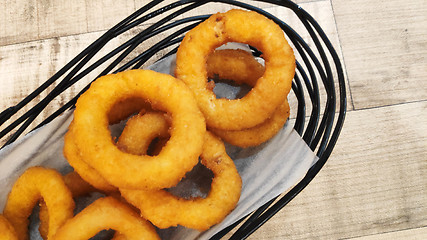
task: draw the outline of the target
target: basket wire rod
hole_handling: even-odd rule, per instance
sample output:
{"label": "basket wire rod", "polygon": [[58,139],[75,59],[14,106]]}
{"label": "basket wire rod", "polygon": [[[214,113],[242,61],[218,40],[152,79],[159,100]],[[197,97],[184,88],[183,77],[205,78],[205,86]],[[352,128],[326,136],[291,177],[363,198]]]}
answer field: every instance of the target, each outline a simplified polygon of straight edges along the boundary
{"label": "basket wire rod", "polygon": [[[76,103],[78,98],[90,87],[90,84],[89,84],[84,88],[72,99],[63,106],[56,111],[48,117],[41,123],[35,128],[35,129],[44,125],[48,123],[67,110],[73,108],[75,103]],[[181,39],[175,39],[162,46],[163,47],[167,47],[170,45],[174,44],[179,43]]]}
{"label": "basket wire rod", "polygon": [[[48,117],[41,123],[35,128],[35,129],[44,125],[48,123],[67,110],[73,108],[75,104],[82,93],[83,94],[90,86],[90,84],[83,89],[72,99],[63,106],[56,111]],[[175,39],[163,45],[162,47],[165,48],[169,46],[180,42],[183,39]]]}
{"label": "basket wire rod", "polygon": [[300,80],[297,73],[296,75],[295,73],[294,80],[292,83],[292,88],[298,100],[298,107],[297,114],[294,126],[294,129],[299,133],[297,134],[302,135],[303,130],[304,132],[305,116],[306,108],[304,94],[302,85]]}
{"label": "basket wire rod", "polygon": [[302,19],[302,16],[299,16],[309,32],[316,46],[324,64],[326,72],[326,78],[322,78],[323,83],[324,83],[327,94],[326,105],[322,121],[321,126],[325,125],[324,131],[319,131],[315,138],[313,142],[317,143],[322,135],[322,140],[319,146],[317,153],[318,156],[321,156],[327,145],[330,134],[332,130],[333,121],[335,113],[336,106],[335,105],[336,100],[335,91],[335,87],[333,81],[332,72],[326,55],[321,44],[318,39],[311,26],[305,19]]}
{"label": "basket wire rod", "polygon": [[[27,118],[27,123],[22,125],[8,140],[3,146],[3,147],[16,140],[25,130],[29,125],[40,113],[56,96],[56,92],[52,91],[43,99],[38,103],[29,111],[24,114],[19,118],[12,123],[2,131],[0,133],[0,138],[1,138],[21,123]],[[69,78],[70,78],[80,70],[96,53],[106,42],[104,41],[97,46],[94,51],[90,52],[83,60],[79,62],[77,66],[56,86],[54,90],[63,87],[67,83]]]}
{"label": "basket wire rod", "polygon": [[[310,57],[310,58],[316,67],[320,76],[322,80],[327,79],[326,75],[320,62],[314,53],[310,48],[306,42],[289,26],[285,23],[273,15],[263,10],[253,6],[240,2],[236,1],[224,0],[219,0],[219,2],[229,3],[230,4],[251,10],[259,13],[271,19],[283,29],[288,36],[290,36],[290,40],[294,43],[298,50],[300,50],[298,44],[300,44],[304,49]],[[291,2],[285,1],[278,5],[292,8],[292,10],[296,11],[303,10]],[[307,66],[310,66],[308,59],[304,58],[304,51],[299,51],[302,57]],[[325,128],[326,128],[325,124],[321,124],[318,128],[319,132],[323,133]],[[314,149],[316,148],[317,142],[314,142],[314,144],[311,144],[311,148]],[[313,77],[316,75],[312,72],[309,72],[313,75],[310,76]],[[318,92],[317,85],[313,85]],[[322,122],[325,123],[327,119],[322,120]],[[308,13],[304,11],[304,14],[308,14]],[[312,81],[313,84],[317,81]]]}
{"label": "basket wire rod", "polygon": [[[192,7],[196,7],[201,5],[204,3],[202,2],[198,3],[195,3],[190,6],[188,6],[173,13],[160,20],[152,25],[145,29],[134,37],[134,39],[140,39],[146,34],[150,32],[174,18],[180,15]],[[140,41],[135,41],[120,55],[104,70],[102,74],[104,75],[111,71],[114,68],[142,42]],[[158,14],[162,13],[161,11],[157,11],[156,14]],[[154,16],[154,14],[148,14],[148,16]]]}
{"label": "basket wire rod", "polygon": [[[94,63],[71,80],[70,81],[68,87],[72,85],[93,70],[98,67],[112,57],[132,44],[140,43],[168,29],[176,26],[182,24],[192,21],[199,21],[204,19],[203,17],[199,18],[195,17],[194,18],[190,18],[179,20],[160,28],[146,34],[137,35],[141,38],[139,38],[136,36],[126,42],[104,56]],[[104,75],[108,74],[111,69],[107,67],[103,72],[99,74],[96,78],[98,78]]]}
{"label": "basket wire rod", "polygon": [[[331,138],[327,147],[322,157],[326,160],[330,155],[335,145],[343,125],[345,117],[347,104],[347,99],[345,85],[344,75],[341,63],[337,53],[336,52],[331,43],[322,29],[312,16],[307,13],[306,16],[309,21],[319,34],[329,51],[330,52],[336,66],[337,73],[338,77],[339,88],[340,98],[340,107],[338,116],[337,121],[335,125],[336,126],[332,134]],[[335,96],[335,91],[333,93]]]}
{"label": "basket wire rod", "polygon": [[[340,111],[337,123],[334,131],[328,145],[327,149],[316,164],[312,167],[302,181],[293,188],[272,207],[265,212],[259,219],[246,229],[246,234],[244,234],[238,239],[242,239],[246,238],[257,229],[270,218],[278,211],[282,208],[300,192],[311,180],[320,170],[326,160],[332,149],[337,139],[343,123],[345,114],[345,106],[346,102],[345,89],[345,85],[341,65],[338,58],[336,53],[323,31],[320,31],[321,38],[324,40],[328,48],[332,55],[338,71],[338,78],[340,86],[340,91],[342,106],[340,106]],[[316,29],[321,27],[316,27],[316,24],[314,24]]]}
{"label": "basket wire rod", "polygon": [[[124,48],[123,45],[130,45],[129,40],[128,42],[117,48],[112,52],[111,52],[95,63],[90,66],[78,75],[69,81],[65,86],[61,84],[54,88],[50,94],[55,97],[64,91],[69,87],[82,78],[94,69],[111,57]],[[148,34],[138,41],[140,42],[144,40],[170,28],[187,22],[188,21],[193,21],[200,20],[197,18],[186,18],[188,19],[179,20],[162,28],[160,28],[154,31],[154,34]],[[6,144],[13,142],[20,135],[16,135],[9,140]],[[41,101],[35,108],[39,109],[40,112],[44,107],[40,109],[40,106],[43,106]],[[26,125],[18,132],[23,132],[28,126],[28,124],[24,124]],[[40,124],[32,130],[36,129],[43,125]],[[30,119],[28,120],[32,121],[38,114]],[[46,124],[46,120],[41,123]],[[132,40],[138,40],[136,37]],[[10,131],[9,129],[5,129],[5,131]],[[104,73],[99,76],[105,75]],[[48,104],[46,103],[44,106],[46,106]],[[33,112],[29,112],[28,115],[31,113]],[[8,127],[13,127],[12,125]],[[202,19],[206,16],[202,17]],[[51,119],[48,120],[51,121]]]}
{"label": "basket wire rod", "polygon": [[319,94],[315,94],[310,84],[310,80],[307,75],[297,60],[296,62],[296,66],[298,71],[301,75],[303,79],[310,98],[312,105],[311,113],[310,116],[305,132],[303,136],[303,140],[310,146],[315,134],[316,129],[319,119],[320,115],[320,111],[319,106],[320,98]]}
{"label": "basket wire rod", "polygon": [[218,232],[213,236],[209,239],[212,240],[219,240],[233,229],[236,227],[249,216],[249,214],[244,217],[243,217],[232,224],[226,227]]}
{"label": "basket wire rod", "polygon": [[[8,108],[0,113],[0,126],[23,107],[36,97],[51,85],[60,77],[64,74],[72,67],[77,63],[95,48],[99,43],[103,41],[105,37],[101,37],[85,49],[67,64],[50,78],[41,85],[34,91],[14,106]],[[107,37],[107,34],[102,35]]]}
{"label": "basket wire rod", "polygon": [[246,216],[243,218],[241,219],[245,219],[246,218],[245,222],[241,225],[237,231],[231,236],[229,240],[237,240],[239,239],[235,237],[239,234],[236,235],[240,229],[245,229],[253,222],[269,207],[273,204],[280,195],[279,195],[270,200],[266,203],[264,204],[256,210],[251,214]]}
{"label": "basket wire rod", "polygon": [[106,39],[110,39],[118,35],[115,31],[119,28],[136,18],[138,16],[151,8],[162,1],[153,1],[143,7],[120,22],[114,26],[91,44],[87,47],[80,53],[40,86],[36,90],[31,93],[16,105],[8,108],[0,113],[0,126],[18,111],[51,85],[71,68],[87,55],[89,53],[95,49],[98,44],[102,42]]}
{"label": "basket wire rod", "polygon": [[129,68],[133,65],[137,63],[138,61],[145,60],[145,61],[148,60],[143,58],[151,51],[158,48],[160,46],[161,46],[172,39],[193,28],[199,24],[199,22],[195,22],[197,23],[192,24],[181,29],[170,35],[164,39],[154,45],[148,50],[139,55],[135,58],[125,64],[121,67],[117,69],[114,73],[116,73],[122,71]]}
{"label": "basket wire rod", "polygon": [[[197,0],[183,0],[181,1],[175,2],[168,5],[164,6],[161,8],[147,14],[148,15],[143,16],[140,18],[135,20],[127,25],[122,27],[123,28],[118,29],[117,33],[122,33],[127,31],[143,23],[148,20],[166,12],[174,8],[187,4],[194,2],[197,2]],[[161,2],[165,0],[160,1]]]}

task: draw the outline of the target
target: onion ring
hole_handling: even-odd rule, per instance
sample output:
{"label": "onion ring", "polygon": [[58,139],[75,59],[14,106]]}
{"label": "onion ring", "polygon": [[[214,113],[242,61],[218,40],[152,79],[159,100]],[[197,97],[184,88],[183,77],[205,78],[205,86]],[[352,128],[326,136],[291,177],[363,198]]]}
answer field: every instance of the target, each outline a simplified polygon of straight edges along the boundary
{"label": "onion ring", "polygon": [[165,117],[165,115],[157,112],[148,112],[144,114],[139,114],[134,116],[127,121],[126,126],[120,136],[117,143],[118,148],[126,152],[137,155],[142,155],[146,154],[150,144],[153,139],[157,137],[165,138],[169,136],[168,130],[169,126]]}
{"label": "onion ring", "polygon": [[216,79],[231,80],[238,84],[247,84],[252,87],[256,85],[256,81],[263,75],[265,70],[264,66],[257,61],[252,54],[244,50],[240,49],[223,49],[221,50],[216,50],[208,56],[207,61],[206,67],[208,78],[212,79]]}
{"label": "onion ring", "polygon": [[277,134],[286,122],[289,116],[290,112],[289,104],[286,99],[285,102],[278,107],[271,117],[264,122],[254,127],[246,129],[240,130],[232,130],[210,129],[209,130],[222,139],[230,144],[244,148],[249,147],[257,146],[267,141]]}
{"label": "onion ring", "polygon": [[0,214],[0,239],[5,240],[18,240],[18,238],[15,230],[11,224],[4,216]]}
{"label": "onion ring", "polygon": [[124,203],[112,197],[105,197],[97,200],[88,206],[75,216],[66,222],[57,232],[54,237],[55,240],[67,240],[71,239],[80,240],[86,240],[92,237],[102,230],[107,229],[113,229],[117,231],[122,235],[126,236],[126,239],[132,240],[149,239],[160,239],[157,234],[153,226],[145,220],[139,217],[137,213]]}
{"label": "onion ring", "polygon": [[179,225],[199,230],[205,230],[218,223],[224,219],[235,207],[240,197],[241,187],[241,179],[233,162],[227,154],[224,145],[221,140],[212,134],[207,132],[205,136],[205,142],[201,156],[201,162],[214,173],[210,192],[206,198],[196,198],[188,200],[177,197],[164,190],[139,190],[119,189],[123,197],[130,203],[141,210],[141,216],[147,219],[159,228],[166,228]]}
{"label": "onion ring", "polygon": [[138,113],[145,110],[150,108],[148,103],[143,99],[139,98],[128,98],[130,99],[126,99],[120,100],[114,104],[114,105],[108,113],[109,124],[114,124],[118,123],[129,116],[134,113]]}
{"label": "onion ring", "polygon": [[[196,165],[203,146],[203,140],[206,129],[204,118],[199,109],[192,93],[181,81],[168,75],[148,70],[131,70],[125,72],[103,76],[92,83],[91,87],[77,101],[73,122],[74,126],[69,131],[75,138],[73,142],[68,141],[66,136],[64,144],[75,144],[82,155],[82,160],[92,167],[112,185],[125,188],[136,188],[159,189],[176,185],[184,175]],[[155,110],[160,110],[170,113],[172,120],[171,137],[160,153],[156,156],[141,156],[129,154],[121,151],[116,147],[108,128],[108,118],[106,114],[117,101],[133,97],[141,98],[148,101]],[[124,172],[131,177],[123,178]]]}
{"label": "onion ring", "polygon": [[[231,80],[241,84],[245,83],[253,87],[256,83],[257,79],[264,73],[264,68],[249,52],[238,49],[226,49],[222,50],[216,50],[208,57],[207,64],[207,73],[210,78],[219,77],[217,78]],[[225,141],[233,145],[245,148],[259,145],[273,137],[283,126],[289,116],[289,105],[286,99],[285,100],[266,121],[251,128],[239,130],[224,130],[212,128],[208,129],[214,133]]]}
{"label": "onion ring", "polygon": [[[175,73],[177,77],[185,82],[194,93],[200,108],[205,116],[208,127],[227,130],[238,130],[253,127],[265,121],[285,99],[291,88],[291,84],[295,71],[295,57],[292,49],[287,42],[280,27],[272,21],[257,13],[234,9],[227,12],[215,14],[188,32],[181,43],[177,53],[176,68]],[[214,93],[209,89],[207,81],[206,60],[209,55],[216,48],[225,43],[234,41],[252,45],[263,52],[263,57],[265,61],[265,72],[258,80],[253,89],[243,98],[231,100],[227,99],[217,99]]]}
{"label": "onion ring", "polygon": [[69,127],[69,131],[66,134],[64,140],[65,142],[63,151],[64,155],[68,162],[80,176],[83,179],[97,189],[106,193],[119,191],[116,187],[112,185],[91,166],[84,161],[83,160],[75,143],[75,138],[72,132],[73,126],[72,122]]}
{"label": "onion ring", "polygon": [[8,198],[3,214],[9,221],[16,231],[19,240],[23,240],[28,239],[28,228],[29,222],[28,218],[32,212],[34,207],[41,198],[46,204],[49,214],[47,239],[51,239],[58,229],[61,226],[69,219],[73,217],[73,212],[75,205],[70,191],[65,184],[62,177],[57,171],[40,167],[32,167],[25,171],[18,179],[13,186]]}

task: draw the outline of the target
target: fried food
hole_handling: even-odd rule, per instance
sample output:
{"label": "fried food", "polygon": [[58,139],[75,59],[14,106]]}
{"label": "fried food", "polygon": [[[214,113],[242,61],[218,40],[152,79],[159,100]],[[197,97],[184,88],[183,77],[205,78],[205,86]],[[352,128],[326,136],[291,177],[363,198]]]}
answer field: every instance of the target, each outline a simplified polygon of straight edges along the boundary
{"label": "fried food", "polygon": [[256,60],[252,54],[242,49],[222,49],[220,50],[216,50],[209,55],[207,59],[206,67],[208,78],[212,79],[231,80],[238,84],[247,84],[252,87],[256,85],[257,80],[264,74],[265,69],[263,65]]}
{"label": "fried food", "polygon": [[58,229],[53,239],[56,240],[67,240],[71,239],[76,240],[86,240],[92,237],[102,230],[107,229],[114,229],[129,240],[154,239],[160,239],[152,225],[142,218],[126,204],[112,197],[105,197],[97,200],[88,206]]}
{"label": "fried food", "polygon": [[[264,66],[257,61],[249,52],[237,49],[227,49],[223,50],[216,50],[208,57],[207,64],[207,71],[209,78],[216,78],[230,80],[240,84],[247,84],[252,87],[255,86],[256,82],[264,72]],[[273,137],[283,126],[286,122],[289,116],[289,105],[286,98],[285,100],[268,119],[254,127],[240,130],[224,130],[212,128],[208,129],[225,141],[233,145],[245,148],[248,147],[257,146]]]}
{"label": "fried food", "polygon": [[[176,77],[184,81],[194,93],[200,108],[206,119],[207,127],[226,130],[239,130],[253,127],[265,121],[284,101],[291,88],[291,84],[295,71],[295,57],[292,49],[287,42],[280,27],[271,20],[257,13],[234,9],[224,13],[216,13],[186,34],[177,52],[176,68],[175,72]],[[215,94],[211,91],[207,80],[206,59],[216,48],[227,42],[237,42],[249,44],[262,51],[265,62],[265,72],[258,80],[253,89],[241,99],[216,99]]]}
{"label": "fried food", "polygon": [[[70,137],[65,137],[65,145],[75,144],[84,162],[91,166],[113,186],[125,188],[136,188],[159,189],[176,185],[184,175],[196,165],[202,149],[204,135],[206,128],[204,118],[199,109],[192,93],[181,81],[168,75],[154,72],[149,70],[131,70],[125,72],[104,76],[93,82],[89,90],[84,93],[78,100],[74,114],[73,126],[66,135],[73,135],[74,141],[69,141]],[[125,153],[116,147],[109,130],[107,113],[117,101],[136,97],[148,101],[153,109],[169,113],[172,120],[170,131],[170,139],[157,156],[142,156]],[[124,178],[123,173],[129,176]]]}
{"label": "fried food", "polygon": [[[64,181],[71,193],[74,198],[86,195],[90,193],[99,191],[91,185],[85,181],[74,171],[67,174],[63,177]],[[39,232],[43,239],[47,239],[49,227],[49,214],[48,209],[45,202],[42,199],[39,204],[39,217],[40,221],[39,228]]]}
{"label": "fried food", "polygon": [[48,225],[49,229],[47,233],[47,239],[51,239],[58,229],[61,226],[69,219],[73,217],[73,212],[75,205],[70,191],[65,184],[61,175],[55,170],[39,167],[32,167],[25,171],[18,179],[13,186],[6,203],[3,214],[9,221],[16,231],[18,239],[23,240],[28,239],[28,228],[29,222],[28,218],[32,212],[35,205],[42,199],[46,204],[49,215]]}
{"label": "fried food", "polygon": [[144,114],[139,114],[134,116],[127,121],[126,126],[120,136],[117,143],[118,148],[126,152],[137,155],[145,155],[152,141],[156,138],[167,138],[169,135],[168,131],[169,129],[169,125],[166,119],[166,115],[158,112],[148,112]]}
{"label": "fried food", "polygon": [[123,197],[130,203],[141,210],[141,216],[147,219],[159,228],[167,228],[173,226],[181,225],[190,228],[201,230],[205,230],[222,221],[235,207],[240,197],[241,187],[242,182],[240,177],[233,162],[227,154],[223,142],[208,131],[205,136],[205,142],[201,156],[201,163],[214,173],[214,178],[212,179],[211,190],[206,198],[184,199],[173,195],[165,190],[139,190],[119,189]]}
{"label": "fried food", "polygon": [[208,129],[225,141],[233,145],[238,146],[243,148],[257,146],[267,141],[277,134],[286,122],[288,118],[290,113],[290,107],[286,99],[273,114],[273,115],[264,122],[254,127],[246,129],[240,130],[230,130]]}
{"label": "fried food", "polygon": [[82,179],[78,173],[74,171],[72,171],[64,176],[64,181],[68,188],[71,192],[74,198],[86,195],[90,193],[100,191]]}
{"label": "fried food", "polygon": [[3,240],[18,240],[18,238],[15,230],[11,224],[4,216],[0,214],[0,239]]}
{"label": "fried food", "polygon": [[65,136],[64,140],[65,142],[63,151],[64,155],[68,162],[74,169],[79,175],[85,181],[97,189],[107,193],[119,191],[116,187],[112,185],[91,166],[83,160],[77,147],[75,143],[75,138],[73,134],[71,134],[73,127],[74,129],[74,125],[72,122],[69,127],[69,130]]}

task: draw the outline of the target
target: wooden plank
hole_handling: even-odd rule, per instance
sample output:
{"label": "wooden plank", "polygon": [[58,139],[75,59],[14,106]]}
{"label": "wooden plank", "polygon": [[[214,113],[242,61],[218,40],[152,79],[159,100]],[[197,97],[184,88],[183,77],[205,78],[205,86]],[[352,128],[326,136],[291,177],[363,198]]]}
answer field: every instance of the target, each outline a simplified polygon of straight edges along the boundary
{"label": "wooden plank", "polygon": [[37,10],[38,12],[37,0],[20,1],[8,0],[0,1],[0,46],[10,44],[27,41],[30,39],[38,39],[38,34],[37,27],[38,19]]}
{"label": "wooden plank", "polygon": [[109,29],[131,14],[135,11],[135,3],[132,1],[120,1],[114,0],[94,1],[86,0],[87,24],[87,32],[105,30]]}
{"label": "wooden plank", "polygon": [[350,1],[332,0],[333,6],[341,41],[349,79],[356,109],[366,108],[427,99],[427,57],[427,37],[427,2],[423,0],[409,1],[402,1],[398,0],[384,1],[354,0]]}
{"label": "wooden plank", "polygon": [[87,19],[86,4],[86,0],[67,1],[59,0],[54,1],[38,1],[38,32],[39,36],[38,39],[43,39],[47,38],[63,36],[75,34],[84,33],[88,31]]}
{"label": "wooden plank", "polygon": [[381,240],[400,239],[421,240],[425,240],[427,235],[427,227],[422,227],[420,228],[403,230],[401,231],[397,231],[378,234],[353,238],[349,238],[352,240]]}
{"label": "wooden plank", "polygon": [[325,166],[309,186],[289,204],[263,226],[261,230],[248,239],[339,239],[383,233],[427,226],[427,161],[425,153],[427,152],[427,101],[421,102],[364,110],[348,112],[345,124],[337,145]]}

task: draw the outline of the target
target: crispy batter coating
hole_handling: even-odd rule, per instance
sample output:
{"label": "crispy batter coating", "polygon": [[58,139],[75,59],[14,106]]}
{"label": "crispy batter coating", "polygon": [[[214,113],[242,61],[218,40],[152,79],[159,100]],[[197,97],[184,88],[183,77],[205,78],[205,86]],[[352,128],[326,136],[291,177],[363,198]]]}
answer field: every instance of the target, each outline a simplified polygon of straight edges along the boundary
{"label": "crispy batter coating", "polygon": [[121,150],[132,154],[138,155],[142,155],[146,154],[149,147],[153,139],[157,137],[166,138],[169,136],[168,129],[169,131],[169,125],[164,114],[157,112],[148,112],[144,114],[139,114],[134,116],[127,121],[126,126],[120,136],[118,140],[117,145]]}
{"label": "crispy batter coating", "polygon": [[11,224],[4,216],[0,214],[0,239],[3,240],[18,240],[18,238],[15,230]]}
{"label": "crispy batter coating", "polygon": [[[177,63],[175,75],[189,86],[194,93],[200,108],[205,116],[208,127],[227,130],[238,130],[253,127],[265,121],[285,99],[291,88],[291,84],[295,71],[295,57],[292,49],[287,42],[281,28],[272,21],[257,13],[234,9],[224,13],[216,13],[186,34],[177,52]],[[265,72],[258,80],[253,89],[241,99],[216,99],[215,94],[211,91],[207,80],[206,61],[208,56],[218,47],[226,42],[239,42],[249,44],[262,51],[265,62]]]}
{"label": "crispy batter coating", "polygon": [[173,226],[181,225],[190,228],[201,230],[205,230],[222,221],[235,207],[240,197],[241,187],[241,179],[233,162],[227,154],[223,142],[208,131],[205,136],[205,142],[201,156],[201,162],[214,173],[214,178],[212,179],[211,190],[206,198],[196,198],[188,200],[175,196],[164,190],[136,190],[120,189],[123,197],[130,203],[141,210],[141,215],[160,228],[167,228]]}
{"label": "crispy batter coating", "polygon": [[[92,83],[91,87],[77,101],[74,117],[73,127],[69,131],[75,138],[74,142],[84,161],[91,166],[112,185],[125,188],[137,188],[158,189],[176,185],[184,175],[196,165],[202,149],[204,134],[206,130],[205,120],[199,109],[192,93],[185,84],[172,76],[148,70],[131,70],[125,72],[103,76]],[[160,153],[156,156],[142,156],[125,153],[116,147],[109,130],[107,113],[117,101],[133,97],[142,98],[149,102],[153,108],[169,113],[172,120],[170,132],[171,137]],[[72,144],[67,137],[64,144]],[[123,178],[124,172],[128,176]]]}
{"label": "crispy batter coating", "polygon": [[107,197],[98,199],[64,224],[57,232],[53,239],[56,240],[67,240],[71,239],[76,240],[86,240],[92,237],[102,230],[107,229],[114,229],[129,240],[139,240],[143,239],[152,240],[160,240],[153,226],[145,220],[140,217],[133,209],[122,202],[112,197]]}
{"label": "crispy batter coating", "polygon": [[63,151],[64,155],[68,162],[80,176],[84,180],[95,188],[104,192],[114,192],[118,190],[115,186],[112,185],[91,166],[84,161],[83,160],[81,155],[75,143],[75,138],[72,132],[73,127],[74,129],[74,125],[72,122],[69,127],[69,131],[66,134],[64,140],[65,142]]}
{"label": "crispy batter coating", "polygon": [[51,239],[58,229],[61,226],[69,219],[73,217],[73,212],[75,205],[70,191],[65,184],[61,175],[55,170],[39,167],[32,167],[25,171],[14,184],[8,198],[3,214],[10,222],[16,231],[19,240],[24,240],[28,239],[28,233],[29,217],[35,205],[42,199],[46,204],[49,215],[47,239]]}
{"label": "crispy batter coating", "polygon": [[238,146],[243,148],[257,146],[267,141],[277,134],[284,125],[289,117],[290,111],[289,105],[287,100],[277,108],[272,116],[262,123],[254,127],[246,129],[240,130],[230,130],[208,129],[225,141],[233,145]]}
{"label": "crispy batter coating", "polygon": [[[249,53],[243,50],[229,49],[223,50],[216,50],[208,57],[207,64],[207,68],[208,76],[212,78],[217,76],[221,79],[225,79],[234,81],[240,84],[244,83],[250,86],[255,86],[256,82],[264,72],[264,67]],[[289,116],[289,105],[286,98],[285,100],[268,119],[254,127],[240,130],[225,130],[210,128],[208,129],[224,140],[233,145],[241,147],[250,147],[259,145],[276,135],[286,122]]]}
{"label": "crispy batter coating", "polygon": [[224,80],[231,80],[238,84],[247,84],[253,87],[256,83],[259,78],[263,75],[265,70],[264,66],[255,59],[252,54],[244,50],[240,49],[223,49],[221,50],[216,50],[208,56],[206,66],[208,77],[212,79],[218,78]]}

